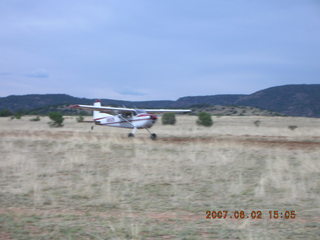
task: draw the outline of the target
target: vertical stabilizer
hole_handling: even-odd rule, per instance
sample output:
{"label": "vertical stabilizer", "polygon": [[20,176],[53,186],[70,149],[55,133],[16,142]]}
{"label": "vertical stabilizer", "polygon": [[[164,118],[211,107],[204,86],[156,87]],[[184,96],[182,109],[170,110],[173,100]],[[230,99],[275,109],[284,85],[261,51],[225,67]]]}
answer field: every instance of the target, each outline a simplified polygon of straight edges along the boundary
{"label": "vertical stabilizer", "polygon": [[[109,114],[103,113],[102,113],[99,111],[93,111],[93,120],[97,120],[104,117],[109,116]],[[93,104],[95,107],[99,107],[101,106],[101,102],[100,100],[96,100],[97,101]]]}

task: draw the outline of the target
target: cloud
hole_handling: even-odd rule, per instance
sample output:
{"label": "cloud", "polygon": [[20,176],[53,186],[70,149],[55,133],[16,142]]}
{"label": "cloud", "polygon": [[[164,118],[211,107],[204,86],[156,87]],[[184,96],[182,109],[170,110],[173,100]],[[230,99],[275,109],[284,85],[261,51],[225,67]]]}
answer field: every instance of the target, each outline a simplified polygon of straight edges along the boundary
{"label": "cloud", "polygon": [[34,78],[48,78],[49,76],[48,72],[44,69],[39,69],[35,70],[30,73],[26,74],[27,77]]}
{"label": "cloud", "polygon": [[0,67],[1,94],[27,93],[25,85],[5,88],[4,83],[20,82],[31,87],[34,93],[61,92],[84,97],[94,97],[135,100],[158,99],[175,99],[182,96],[221,93],[248,93],[279,81],[289,84],[298,81],[319,82],[320,32],[315,30],[319,28],[319,6],[309,1],[274,0],[258,3],[249,0],[221,1],[158,1],[102,0],[92,1],[80,0],[60,1],[0,1]]}

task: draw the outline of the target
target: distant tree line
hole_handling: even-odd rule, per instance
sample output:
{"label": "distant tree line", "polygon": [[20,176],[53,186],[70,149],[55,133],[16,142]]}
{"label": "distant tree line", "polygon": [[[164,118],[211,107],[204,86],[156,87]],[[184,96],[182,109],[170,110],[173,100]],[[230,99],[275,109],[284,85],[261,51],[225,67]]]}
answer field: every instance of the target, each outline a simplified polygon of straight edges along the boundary
{"label": "distant tree line", "polygon": [[22,110],[12,111],[8,109],[0,109],[0,117],[6,117],[13,116],[17,114],[21,116],[26,115],[35,115],[46,116],[51,112],[59,112],[63,114],[64,115],[68,115],[73,116],[77,115],[86,116],[91,116],[91,112],[90,111],[86,111],[74,109],[72,109],[62,106],[46,106],[48,107],[37,108],[39,109],[26,110]]}
{"label": "distant tree line", "polygon": [[0,111],[0,117],[6,117],[14,115],[13,114],[10,110],[6,109],[4,109]]}
{"label": "distant tree line", "polygon": [[19,111],[14,113],[7,109],[4,109],[0,111],[0,117],[11,117],[11,119],[15,119],[13,118],[20,119],[22,117],[23,113]]}

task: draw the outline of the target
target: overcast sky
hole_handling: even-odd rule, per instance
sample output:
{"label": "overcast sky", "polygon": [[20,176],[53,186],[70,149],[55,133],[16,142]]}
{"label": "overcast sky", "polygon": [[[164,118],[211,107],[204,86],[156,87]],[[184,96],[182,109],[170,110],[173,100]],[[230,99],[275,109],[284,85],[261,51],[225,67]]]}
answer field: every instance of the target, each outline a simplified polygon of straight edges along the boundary
{"label": "overcast sky", "polygon": [[128,100],[176,99],[185,96],[241,93],[246,94],[268,87],[287,84],[320,83],[320,0],[314,0],[139,0],[51,0],[0,0],[0,96],[40,93],[64,93],[79,97],[123,99]]}

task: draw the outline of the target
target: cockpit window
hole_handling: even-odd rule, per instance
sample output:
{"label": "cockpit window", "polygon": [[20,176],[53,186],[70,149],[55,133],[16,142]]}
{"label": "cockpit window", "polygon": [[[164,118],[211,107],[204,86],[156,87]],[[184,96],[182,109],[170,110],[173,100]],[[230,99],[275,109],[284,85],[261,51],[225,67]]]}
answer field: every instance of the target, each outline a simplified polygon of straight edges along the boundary
{"label": "cockpit window", "polygon": [[145,111],[143,110],[137,109],[135,110],[137,114],[145,113]]}
{"label": "cockpit window", "polygon": [[123,116],[121,117],[128,118],[132,117],[132,113],[130,112],[125,112],[121,114]]}

